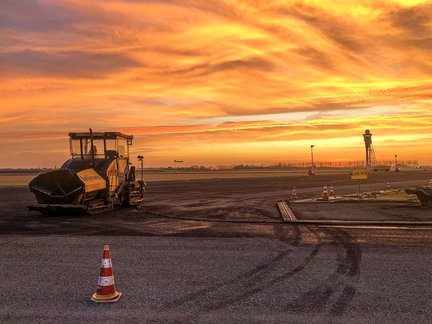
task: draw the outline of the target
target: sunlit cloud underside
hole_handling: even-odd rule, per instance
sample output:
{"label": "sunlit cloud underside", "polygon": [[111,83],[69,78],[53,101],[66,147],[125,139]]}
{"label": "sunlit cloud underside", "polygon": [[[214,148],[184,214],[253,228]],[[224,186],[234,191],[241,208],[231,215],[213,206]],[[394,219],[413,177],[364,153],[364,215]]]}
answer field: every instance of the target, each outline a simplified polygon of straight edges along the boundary
{"label": "sunlit cloud underside", "polygon": [[328,161],[363,159],[362,134],[366,128],[372,130],[377,159],[391,159],[396,153],[402,159],[432,163],[432,1],[199,1],[195,0],[127,1],[36,0],[24,2],[5,0],[0,2],[0,138],[5,154],[0,155],[0,167],[58,166],[68,155],[67,132],[92,129],[99,131],[117,130],[135,135],[134,154],[145,154],[147,166],[170,165],[173,159],[186,160],[185,165],[200,164],[268,163],[308,160],[310,144],[316,145],[316,158]]}

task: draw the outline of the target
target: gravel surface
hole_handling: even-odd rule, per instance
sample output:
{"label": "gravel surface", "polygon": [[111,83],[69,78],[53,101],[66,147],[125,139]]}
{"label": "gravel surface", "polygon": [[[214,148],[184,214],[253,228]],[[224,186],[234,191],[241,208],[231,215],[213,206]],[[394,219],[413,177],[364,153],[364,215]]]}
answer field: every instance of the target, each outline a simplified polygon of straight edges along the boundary
{"label": "gravel surface", "polygon": [[[0,238],[1,275],[0,288],[1,293],[0,322],[88,322],[92,321],[155,322],[272,322],[285,321],[310,322],[409,322],[427,323],[432,316],[430,279],[432,266],[432,250],[428,247],[374,247],[358,245],[345,230],[323,229],[313,235],[328,237],[329,243],[321,239],[314,244],[300,246],[290,237],[275,239],[245,238],[183,238],[161,237],[28,237],[4,236]],[[95,292],[103,246],[106,242],[110,244],[117,289],[124,294],[117,304],[96,304],[90,301],[91,294]]]}

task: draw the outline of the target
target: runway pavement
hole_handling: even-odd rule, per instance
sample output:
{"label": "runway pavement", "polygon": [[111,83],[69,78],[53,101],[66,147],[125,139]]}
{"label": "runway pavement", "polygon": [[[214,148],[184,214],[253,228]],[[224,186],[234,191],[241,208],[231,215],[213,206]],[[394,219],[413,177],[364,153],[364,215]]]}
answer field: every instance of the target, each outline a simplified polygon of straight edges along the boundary
{"label": "runway pavement", "polygon": [[[432,226],[331,226],[282,224],[275,203],[289,196],[291,184],[284,179],[248,180],[160,183],[153,183],[142,207],[125,209],[97,215],[48,217],[28,212],[25,207],[35,201],[25,187],[0,187],[0,323],[33,322],[66,322],[70,323],[98,321],[111,322],[191,322],[225,323],[231,322],[360,323],[429,323],[432,316]],[[117,289],[124,294],[117,304],[101,305],[89,301],[96,288],[104,243],[110,244]],[[317,179],[298,179],[297,185],[306,181],[314,182],[298,190],[300,195],[309,196],[320,190]],[[338,187],[339,191],[355,191],[355,185],[341,179]],[[396,175],[402,185],[422,183],[422,179],[410,179]],[[409,215],[400,208],[391,215],[396,218]],[[367,185],[372,189],[382,185],[381,178]],[[352,212],[349,207],[337,213]],[[382,209],[387,215],[393,209]],[[233,224],[229,221],[247,221]]]}
{"label": "runway pavement", "polygon": [[[2,261],[0,269],[0,322],[86,322],[95,321],[150,322],[293,322],[385,322],[407,322],[428,323],[432,315],[431,302],[431,287],[432,251],[429,246],[370,246],[359,243],[347,231],[332,228],[302,229],[317,238],[314,244],[305,244],[292,227],[278,238],[190,238],[168,237],[67,237],[57,236],[45,237],[1,236],[0,241],[0,257]],[[117,289],[124,294],[118,303],[101,305],[90,301],[91,294],[95,292],[104,243],[110,244]]]}

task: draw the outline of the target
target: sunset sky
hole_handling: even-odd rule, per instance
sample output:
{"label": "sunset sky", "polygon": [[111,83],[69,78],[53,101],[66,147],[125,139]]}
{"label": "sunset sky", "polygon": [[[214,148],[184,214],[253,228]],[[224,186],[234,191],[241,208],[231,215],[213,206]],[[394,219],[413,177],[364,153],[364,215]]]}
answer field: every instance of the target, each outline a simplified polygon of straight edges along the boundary
{"label": "sunset sky", "polygon": [[309,160],[311,143],[315,145],[316,161],[364,160],[363,131],[371,128],[377,159],[393,159],[396,153],[401,160],[418,160],[422,163],[432,163],[432,1],[379,1],[165,0],[141,1],[89,0],[0,0],[0,138],[1,142],[0,167],[52,167],[61,165],[69,156],[68,131],[119,131],[134,135],[133,155],[144,154],[146,166],[170,166],[174,159],[185,161],[184,165],[225,165],[241,163],[271,163]]}

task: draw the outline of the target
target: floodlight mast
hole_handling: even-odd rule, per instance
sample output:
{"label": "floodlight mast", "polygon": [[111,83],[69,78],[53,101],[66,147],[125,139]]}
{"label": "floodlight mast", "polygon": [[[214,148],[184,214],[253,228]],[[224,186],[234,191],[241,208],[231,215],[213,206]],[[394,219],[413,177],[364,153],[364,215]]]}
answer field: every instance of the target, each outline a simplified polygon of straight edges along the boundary
{"label": "floodlight mast", "polygon": [[311,153],[311,169],[315,168],[314,167],[313,154],[313,149],[315,145],[310,145]]}

